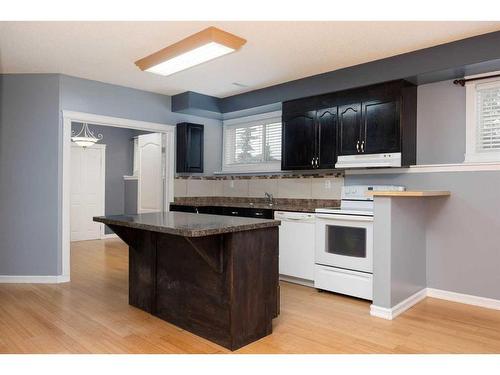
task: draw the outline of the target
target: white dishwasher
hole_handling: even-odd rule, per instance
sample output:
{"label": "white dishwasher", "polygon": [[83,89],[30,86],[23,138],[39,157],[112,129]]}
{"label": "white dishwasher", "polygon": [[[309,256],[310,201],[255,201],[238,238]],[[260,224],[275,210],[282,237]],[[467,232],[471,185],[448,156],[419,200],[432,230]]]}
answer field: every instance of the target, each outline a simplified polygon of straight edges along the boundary
{"label": "white dishwasher", "polygon": [[279,273],[282,280],[293,282],[313,287],[315,256],[315,215],[312,213],[292,212],[276,211],[273,218],[282,222],[279,228]]}

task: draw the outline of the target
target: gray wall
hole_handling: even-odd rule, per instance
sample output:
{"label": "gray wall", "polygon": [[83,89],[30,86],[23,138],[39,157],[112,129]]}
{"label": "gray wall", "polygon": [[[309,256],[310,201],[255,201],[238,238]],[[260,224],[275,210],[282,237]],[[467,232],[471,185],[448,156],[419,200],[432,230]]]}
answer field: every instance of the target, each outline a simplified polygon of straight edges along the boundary
{"label": "gray wall", "polygon": [[137,214],[138,204],[137,206],[138,200],[138,180],[125,180],[125,190],[124,213],[127,214]]}
{"label": "gray wall", "polygon": [[417,164],[436,164],[459,163],[464,162],[465,144],[465,88],[455,85],[449,80],[435,83],[419,86],[417,97]]}
{"label": "gray wall", "polygon": [[60,264],[61,250],[59,236],[61,225],[58,208],[60,203],[58,149],[60,138],[59,113],[59,77],[55,75],[0,75],[0,210],[1,214],[0,233],[0,275],[56,275]]}
{"label": "gray wall", "polygon": [[171,112],[171,97],[134,89],[62,75],[61,80],[61,109],[130,119],[174,125],[183,121],[204,124],[204,175],[211,175],[215,171],[220,171],[221,167],[222,143],[222,131],[221,120],[211,119]]}
{"label": "gray wall", "polygon": [[187,121],[205,124],[206,172],[210,173],[220,168],[222,132],[220,121],[170,112],[170,97],[113,85],[66,76],[51,74],[21,74],[17,75],[0,75],[0,210],[3,216],[0,231],[0,275],[61,275],[61,234],[62,226],[60,214],[62,199],[62,120],[61,109],[168,124]]}
{"label": "gray wall", "polygon": [[[129,129],[100,126],[89,124],[89,128],[95,135],[99,134],[103,134],[103,140],[98,143],[106,144],[105,187],[105,214],[110,215],[123,214],[125,211],[125,193],[123,176],[133,174],[133,143],[132,138],[137,131]],[[82,123],[72,123],[72,130],[76,132],[80,131]],[[104,233],[113,233],[107,226]]]}

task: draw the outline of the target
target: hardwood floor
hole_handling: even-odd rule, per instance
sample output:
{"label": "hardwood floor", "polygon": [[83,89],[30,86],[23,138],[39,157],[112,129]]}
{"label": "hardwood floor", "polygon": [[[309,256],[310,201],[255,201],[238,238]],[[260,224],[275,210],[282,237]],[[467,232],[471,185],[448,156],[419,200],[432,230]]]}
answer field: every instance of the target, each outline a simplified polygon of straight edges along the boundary
{"label": "hardwood floor", "polygon": [[[0,284],[0,353],[229,353],[228,350],[134,308],[127,304],[128,252],[124,243],[116,239],[101,241],[86,241],[72,244],[72,282],[64,284]],[[500,311],[491,310],[428,298],[392,322],[370,316],[368,302],[329,293],[319,293],[313,289],[282,282],[281,295],[281,315],[274,322],[274,333],[237,351],[236,353],[500,353]]]}

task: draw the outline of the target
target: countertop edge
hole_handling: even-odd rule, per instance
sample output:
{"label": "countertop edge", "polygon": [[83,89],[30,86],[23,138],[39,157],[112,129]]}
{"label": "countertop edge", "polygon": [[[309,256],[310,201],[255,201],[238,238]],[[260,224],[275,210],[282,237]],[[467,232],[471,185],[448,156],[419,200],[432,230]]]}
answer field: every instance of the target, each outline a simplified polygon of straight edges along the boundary
{"label": "countertop edge", "polygon": [[113,225],[136,229],[140,229],[155,232],[176,235],[184,237],[201,237],[222,234],[240,232],[266,228],[277,227],[281,224],[281,220],[265,219],[269,221],[255,223],[241,224],[224,228],[204,229],[176,229],[160,226],[121,221],[99,216],[100,217],[93,217],[93,221],[109,225]]}
{"label": "countertop edge", "polygon": [[384,197],[443,197],[452,195],[450,191],[374,191],[366,193],[367,195],[377,197],[377,196]]}

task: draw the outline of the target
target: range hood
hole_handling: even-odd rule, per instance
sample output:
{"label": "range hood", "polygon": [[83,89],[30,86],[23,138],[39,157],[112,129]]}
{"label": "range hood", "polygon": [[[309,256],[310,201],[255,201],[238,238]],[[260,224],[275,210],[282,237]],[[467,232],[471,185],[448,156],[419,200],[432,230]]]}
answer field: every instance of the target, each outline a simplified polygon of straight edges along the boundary
{"label": "range hood", "polygon": [[335,168],[361,168],[384,167],[401,167],[401,153],[385,153],[381,154],[371,154],[351,155],[347,155],[339,156],[336,165],[335,163]]}

